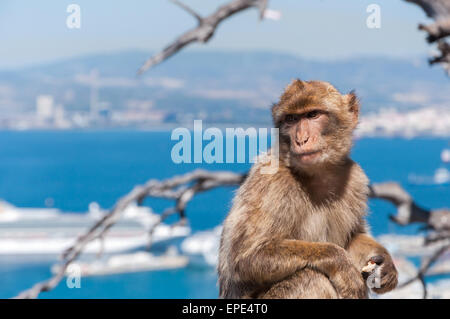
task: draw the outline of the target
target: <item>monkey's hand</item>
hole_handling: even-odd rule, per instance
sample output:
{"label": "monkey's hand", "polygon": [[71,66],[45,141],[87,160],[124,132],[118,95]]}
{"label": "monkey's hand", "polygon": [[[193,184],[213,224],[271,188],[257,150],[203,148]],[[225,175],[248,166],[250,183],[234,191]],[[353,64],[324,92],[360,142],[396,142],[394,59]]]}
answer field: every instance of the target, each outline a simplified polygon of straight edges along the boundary
{"label": "monkey's hand", "polygon": [[366,280],[367,285],[373,291],[378,294],[382,294],[392,290],[397,286],[398,282],[398,273],[392,260],[391,256],[388,254],[382,254],[371,257],[368,262],[367,266],[363,267],[362,272],[363,276]]}
{"label": "monkey's hand", "polygon": [[306,267],[322,273],[329,279],[340,298],[367,298],[368,290],[360,270],[356,266],[345,249],[333,243],[315,242],[311,242],[289,239],[274,240],[264,245],[253,253],[241,258],[236,263],[236,272],[241,282],[250,282],[262,287],[267,287],[288,277],[300,270]]}
{"label": "monkey's hand", "polygon": [[340,298],[347,299],[363,299],[368,297],[368,290],[363,277],[360,271],[355,266],[345,250],[337,245],[331,244],[332,249],[334,250],[333,257],[330,261],[326,261],[325,267],[328,276]]}
{"label": "monkey's hand", "polygon": [[353,260],[357,268],[361,269],[361,271],[366,280],[367,286],[373,290],[374,292],[379,294],[387,292],[395,288],[398,281],[398,274],[389,252],[381,245],[374,240],[371,236],[366,233],[359,233],[354,235],[347,249],[349,255]]}

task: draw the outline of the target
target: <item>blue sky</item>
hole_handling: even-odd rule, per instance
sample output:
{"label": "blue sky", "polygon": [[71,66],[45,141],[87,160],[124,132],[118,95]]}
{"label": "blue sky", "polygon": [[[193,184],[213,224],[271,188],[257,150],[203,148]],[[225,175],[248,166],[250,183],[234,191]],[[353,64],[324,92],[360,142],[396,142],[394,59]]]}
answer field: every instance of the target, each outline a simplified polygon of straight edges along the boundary
{"label": "blue sky", "polygon": [[[258,21],[257,10],[250,10],[232,18],[221,25],[215,36],[206,46],[195,45],[188,50],[269,50],[285,52],[316,59],[333,59],[358,55],[380,55],[408,57],[426,55],[431,51],[424,41],[425,35],[417,30],[417,23],[429,21],[419,7],[400,0],[367,1],[363,0],[271,0],[268,7],[281,11],[284,17],[279,21]],[[84,54],[133,49],[157,50],[188,28],[194,26],[195,22],[190,16],[167,0],[73,0],[69,1],[61,0],[0,0],[0,69],[45,62]],[[66,28],[67,6],[73,2],[81,6],[82,29],[70,29]],[[367,29],[366,24],[366,8],[371,2],[381,6],[381,29]],[[226,0],[183,0],[189,5],[205,15]]]}

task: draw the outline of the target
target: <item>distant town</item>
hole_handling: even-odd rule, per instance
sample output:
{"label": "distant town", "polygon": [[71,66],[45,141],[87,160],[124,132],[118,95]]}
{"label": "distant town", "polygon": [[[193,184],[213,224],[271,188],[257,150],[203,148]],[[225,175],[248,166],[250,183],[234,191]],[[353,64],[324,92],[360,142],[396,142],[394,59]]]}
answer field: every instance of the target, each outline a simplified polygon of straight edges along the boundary
{"label": "distant town", "polygon": [[395,136],[410,137],[425,136],[450,137],[450,107],[446,108],[440,108],[426,107],[420,109],[401,112],[395,109],[383,109],[376,113],[363,116],[356,132],[356,136],[384,136],[391,137]]}
{"label": "distant town", "polygon": [[[55,103],[53,95],[37,95],[36,100],[35,111],[25,114],[21,114],[8,118],[3,118],[0,124],[0,129],[19,130],[65,130],[99,128],[138,128],[143,129],[176,127],[184,124],[188,126],[193,123],[168,123],[164,120],[168,117],[163,111],[140,109],[109,110],[106,103],[99,103],[94,91],[89,112],[73,111],[69,112],[65,110],[63,105]],[[356,135],[361,137],[368,136],[402,136],[406,137],[425,136],[431,136],[450,137],[450,108],[442,108],[427,107],[403,112],[395,109],[382,109],[375,113],[363,115],[360,120]],[[221,126],[228,125],[233,128],[235,123],[216,123]],[[207,123],[210,127],[215,123]],[[247,123],[248,127],[253,123]]]}
{"label": "distant town", "polygon": [[165,113],[160,111],[154,111],[127,109],[110,111],[107,106],[107,103],[99,103],[94,99],[91,104],[89,111],[69,111],[65,110],[63,105],[55,103],[55,98],[51,95],[38,95],[36,98],[35,112],[31,112],[23,114],[16,114],[7,118],[3,118],[0,124],[0,128],[15,130],[61,130],[84,129],[96,128],[100,129],[105,128],[150,128],[164,125]]}
{"label": "distant town", "polygon": [[[122,129],[163,130],[179,127],[191,127],[194,120],[202,120],[205,125],[221,127],[271,127],[270,107],[290,80],[296,77],[304,79],[323,79],[331,82],[343,92],[355,89],[362,102],[362,114],[356,136],[431,136],[450,137],[450,81],[440,72],[421,62],[380,58],[363,58],[329,62],[306,61],[290,55],[264,52],[248,53],[184,53],[142,77],[136,77],[136,67],[150,53],[133,51],[103,55],[97,55],[75,58],[45,65],[13,70],[0,70],[0,130],[55,130]],[[347,71],[345,77],[339,75],[343,69],[357,72]],[[356,63],[358,68],[351,67]]]}

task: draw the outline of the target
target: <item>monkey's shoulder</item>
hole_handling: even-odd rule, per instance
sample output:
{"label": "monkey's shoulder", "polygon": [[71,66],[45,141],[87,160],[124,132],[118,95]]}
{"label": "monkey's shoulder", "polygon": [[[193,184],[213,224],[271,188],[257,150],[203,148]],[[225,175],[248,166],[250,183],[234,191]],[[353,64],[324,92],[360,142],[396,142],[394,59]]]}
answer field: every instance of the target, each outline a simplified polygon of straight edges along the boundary
{"label": "monkey's shoulder", "polygon": [[246,198],[248,202],[255,201],[259,202],[260,200],[269,198],[274,200],[273,204],[282,202],[282,196],[284,196],[288,193],[294,193],[300,190],[301,186],[289,169],[281,163],[277,163],[275,167],[273,157],[269,154],[259,159],[252,167],[245,181],[240,188],[238,192],[238,197],[242,196]]}
{"label": "monkey's shoulder", "polygon": [[359,164],[350,159],[349,160],[349,168],[350,166],[349,173],[350,171],[349,176],[350,176],[349,180],[352,186],[357,189],[363,192],[367,195],[369,191],[368,187],[369,183],[369,179]]}

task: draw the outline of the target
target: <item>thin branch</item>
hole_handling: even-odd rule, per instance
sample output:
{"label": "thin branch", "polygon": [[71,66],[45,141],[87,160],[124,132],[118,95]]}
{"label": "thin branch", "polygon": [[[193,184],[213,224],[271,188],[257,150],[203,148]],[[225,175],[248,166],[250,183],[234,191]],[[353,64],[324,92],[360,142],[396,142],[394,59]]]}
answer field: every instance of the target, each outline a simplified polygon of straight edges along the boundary
{"label": "thin branch", "polygon": [[405,0],[406,2],[410,2],[415,4],[419,6],[424,10],[428,17],[435,19],[443,19],[447,17],[450,13],[450,2],[447,0]]}
{"label": "thin branch", "polygon": [[422,8],[429,18],[435,19],[434,23],[427,25],[419,24],[419,29],[427,32],[427,39],[428,43],[438,42],[438,50],[440,51],[440,55],[429,60],[430,65],[438,63],[442,65],[445,70],[450,74],[450,48],[448,43],[444,40],[450,36],[450,1],[446,0],[405,0],[405,1],[416,4]]}
{"label": "thin branch", "polygon": [[413,223],[424,223],[428,228],[440,231],[448,229],[450,230],[450,209],[428,210],[417,205],[409,194],[396,182],[388,182],[384,183],[371,184],[370,188],[370,192],[369,196],[373,198],[377,198],[389,201],[397,207],[397,215],[390,217],[393,221],[401,225],[407,225]]}
{"label": "thin branch", "polygon": [[179,37],[160,52],[156,54],[146,61],[138,71],[138,75],[143,73],[152,67],[164,61],[188,45],[196,42],[205,43],[209,41],[214,34],[218,26],[221,22],[234,15],[249,8],[255,7],[259,7],[261,12],[261,17],[263,17],[263,10],[265,11],[267,0],[234,0],[218,8],[215,12],[208,16],[203,18],[199,16],[196,12],[178,1],[172,1],[196,17],[199,23],[197,27],[186,32]]}
{"label": "thin branch", "polygon": [[260,15],[260,20],[263,20],[265,16],[265,12],[267,8],[268,4],[268,0],[263,0],[259,2],[261,3],[259,5]]}
{"label": "thin branch", "polygon": [[73,245],[64,251],[61,257],[63,265],[53,277],[45,281],[39,283],[27,290],[22,292],[15,298],[22,299],[26,299],[37,298],[41,292],[48,291],[56,287],[64,277],[67,269],[82,253],[88,244],[94,240],[100,238],[104,238],[110,229],[119,219],[126,208],[132,203],[147,197],[169,198],[176,201],[175,207],[171,207],[165,210],[157,223],[152,226],[149,233],[150,241],[156,227],[173,214],[179,213],[182,221],[185,222],[184,212],[188,203],[192,200],[197,193],[223,186],[239,186],[244,180],[247,175],[224,171],[218,171],[212,172],[201,170],[197,170],[183,175],[174,177],[163,181],[151,180],[144,185],[134,187],[132,191],[118,200],[114,207],[109,212],[82,235],[76,241]]}
{"label": "thin branch", "polygon": [[[68,267],[79,257],[90,242],[99,238],[103,240],[108,232],[120,218],[124,210],[133,202],[141,202],[148,197],[153,197],[174,200],[175,205],[166,209],[160,216],[159,220],[149,228],[149,244],[150,246],[155,229],[170,216],[179,213],[181,223],[186,223],[185,211],[188,203],[199,193],[223,186],[239,186],[245,179],[247,175],[226,171],[211,171],[197,170],[190,173],[161,181],[149,180],[146,184],[134,187],[132,191],[118,200],[112,209],[81,236],[77,239],[73,245],[64,251],[61,257],[63,265],[53,277],[35,285],[31,288],[19,294],[16,298],[37,298],[41,292],[48,291],[56,287],[63,278]],[[424,218],[426,210],[417,208],[409,195],[397,183],[383,183],[370,186],[372,198],[379,198],[391,201],[400,208],[404,207],[404,216],[398,219],[406,223],[413,222],[429,222],[433,218]],[[447,217],[447,210],[434,211],[439,213],[434,223]],[[428,265],[424,272],[428,269]]]}
{"label": "thin branch", "polygon": [[180,7],[184,10],[190,14],[195,18],[196,18],[199,23],[200,24],[202,20],[202,17],[196,12],[188,6],[181,2],[177,0],[169,0],[173,3]]}
{"label": "thin branch", "polygon": [[435,232],[428,234],[425,238],[424,244],[427,245],[429,245],[437,242],[446,240],[450,239],[450,231],[438,231],[440,232]]}
{"label": "thin branch", "polygon": [[398,288],[402,288],[416,281],[416,280],[420,280],[424,289],[424,293],[423,298],[426,299],[427,295],[427,286],[424,279],[426,274],[429,269],[439,258],[442,255],[448,250],[450,249],[450,244],[443,246],[439,249],[429,258],[424,262],[417,274],[417,275],[398,286]]}
{"label": "thin branch", "polygon": [[440,40],[438,43],[438,50],[440,51],[439,55],[429,59],[429,63],[432,65],[437,63],[442,64],[449,74],[450,72],[450,44],[444,40]]}
{"label": "thin branch", "polygon": [[450,17],[449,19],[445,19],[432,24],[428,25],[419,24],[418,29],[427,32],[428,34],[427,39],[428,43],[432,43],[444,38],[450,35]]}
{"label": "thin branch", "polygon": [[[426,229],[432,229],[434,232],[425,237],[424,245],[427,245],[434,242],[446,240],[450,238],[450,210],[446,209],[432,210],[425,209],[417,205],[412,198],[398,183],[392,182],[374,184],[370,186],[370,197],[386,200],[394,204],[397,208],[397,216],[391,216],[392,220],[401,225],[408,225],[412,223],[424,223]],[[426,260],[416,275],[397,287],[402,288],[418,280],[421,282],[423,289],[423,298],[426,299],[428,294],[425,278],[427,272],[433,263],[446,251],[450,248],[450,244],[445,244],[434,252],[432,256]]]}

